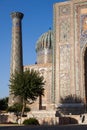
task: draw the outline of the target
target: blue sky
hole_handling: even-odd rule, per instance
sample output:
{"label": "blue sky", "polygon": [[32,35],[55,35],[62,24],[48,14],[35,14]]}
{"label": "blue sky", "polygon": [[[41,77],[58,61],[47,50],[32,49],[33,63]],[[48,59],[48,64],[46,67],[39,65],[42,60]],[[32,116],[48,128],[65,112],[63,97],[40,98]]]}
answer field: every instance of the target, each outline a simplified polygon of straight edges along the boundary
{"label": "blue sky", "polygon": [[53,4],[57,2],[65,1],[67,0],[0,0],[0,61],[1,59],[0,66],[0,98],[6,97],[9,96],[9,86],[10,68],[10,63],[11,45],[11,38],[12,24],[12,20],[10,15],[12,11],[13,12],[18,11],[24,13],[24,17],[22,21],[22,30],[23,48],[23,64],[25,65],[34,64],[36,60],[36,56],[35,47],[36,42],[42,33],[47,32],[50,27],[52,28],[53,24]]}

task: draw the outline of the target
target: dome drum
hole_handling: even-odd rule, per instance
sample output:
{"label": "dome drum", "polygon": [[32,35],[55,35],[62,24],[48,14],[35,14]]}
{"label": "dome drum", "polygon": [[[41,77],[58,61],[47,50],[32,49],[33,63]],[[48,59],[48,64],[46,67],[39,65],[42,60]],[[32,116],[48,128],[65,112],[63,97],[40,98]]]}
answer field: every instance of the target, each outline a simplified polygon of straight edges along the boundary
{"label": "dome drum", "polygon": [[45,48],[45,49],[38,52],[37,53],[37,62],[38,64],[45,63],[52,63],[52,49]]}

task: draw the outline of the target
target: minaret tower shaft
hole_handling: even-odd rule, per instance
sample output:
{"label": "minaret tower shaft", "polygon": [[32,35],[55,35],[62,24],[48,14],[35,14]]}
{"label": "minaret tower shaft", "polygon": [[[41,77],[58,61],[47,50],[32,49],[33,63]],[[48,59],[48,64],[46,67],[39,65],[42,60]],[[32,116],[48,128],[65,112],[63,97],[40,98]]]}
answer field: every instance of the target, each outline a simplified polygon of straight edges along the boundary
{"label": "minaret tower shaft", "polygon": [[[12,14],[11,12],[12,22],[12,39],[11,54],[11,64],[10,68],[11,66],[10,71],[10,76],[15,73],[15,71],[19,72],[17,71],[22,72],[23,70],[23,62],[22,47],[22,30],[21,21],[23,17],[23,13],[17,12],[13,12]],[[14,96],[10,94],[9,99],[9,105],[10,105],[14,104],[12,103],[15,102]],[[17,102],[17,99],[16,100]]]}
{"label": "minaret tower shaft", "polygon": [[22,32],[21,21],[23,17],[23,14],[19,12],[13,12],[15,13],[11,13],[12,21],[12,25],[13,23],[12,28],[12,45],[11,60],[11,74],[14,74],[15,71],[23,71],[23,63],[22,48]]}

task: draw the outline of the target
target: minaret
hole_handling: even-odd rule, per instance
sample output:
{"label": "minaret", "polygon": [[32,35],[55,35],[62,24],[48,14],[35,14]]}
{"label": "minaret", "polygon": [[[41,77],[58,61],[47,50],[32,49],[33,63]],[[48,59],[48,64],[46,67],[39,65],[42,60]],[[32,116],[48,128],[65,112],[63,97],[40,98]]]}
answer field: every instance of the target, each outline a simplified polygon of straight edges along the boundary
{"label": "minaret", "polygon": [[[11,66],[10,71],[10,76],[16,72],[14,71],[19,71],[19,72],[23,71],[23,63],[22,48],[22,30],[21,21],[23,17],[23,14],[19,12],[13,12],[12,14],[11,12],[12,22],[12,41],[11,56],[11,64],[10,68]],[[9,106],[13,105],[15,102],[18,102],[18,99],[16,99],[13,97],[15,96],[10,93],[9,98]]]}

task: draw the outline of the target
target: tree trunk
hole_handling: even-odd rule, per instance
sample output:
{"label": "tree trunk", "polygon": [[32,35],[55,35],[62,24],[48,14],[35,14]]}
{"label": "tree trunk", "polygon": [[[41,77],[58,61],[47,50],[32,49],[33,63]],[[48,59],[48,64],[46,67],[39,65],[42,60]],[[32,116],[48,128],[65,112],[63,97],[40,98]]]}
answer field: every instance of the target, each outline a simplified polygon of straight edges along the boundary
{"label": "tree trunk", "polygon": [[[24,115],[24,111],[26,106],[26,102],[23,98],[23,105],[21,115],[21,120],[23,115]],[[21,124],[21,123],[20,122],[20,124]]]}

